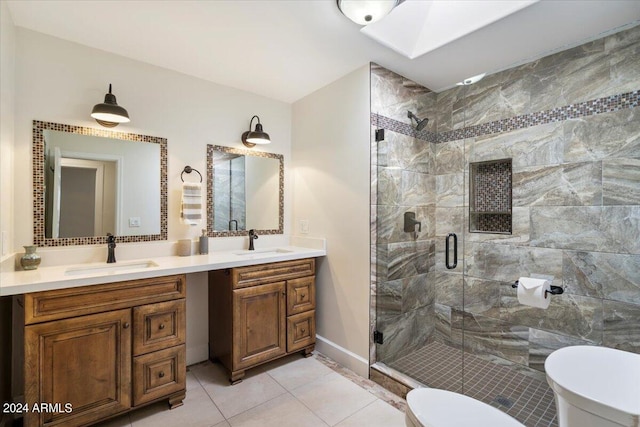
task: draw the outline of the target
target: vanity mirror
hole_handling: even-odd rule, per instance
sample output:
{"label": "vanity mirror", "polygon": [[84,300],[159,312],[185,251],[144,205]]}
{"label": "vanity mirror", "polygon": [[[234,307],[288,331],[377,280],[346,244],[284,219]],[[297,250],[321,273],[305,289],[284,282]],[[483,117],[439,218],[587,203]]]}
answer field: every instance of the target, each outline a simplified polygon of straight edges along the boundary
{"label": "vanity mirror", "polygon": [[282,155],[213,145],[207,145],[207,221],[208,235],[212,237],[246,235],[248,229],[254,229],[260,234],[283,234],[284,196],[284,161]]}
{"label": "vanity mirror", "polygon": [[135,242],[161,240],[167,240],[167,140],[163,138],[40,121],[33,121],[34,244],[41,246],[62,246],[106,243],[106,233],[117,235],[118,242]]}

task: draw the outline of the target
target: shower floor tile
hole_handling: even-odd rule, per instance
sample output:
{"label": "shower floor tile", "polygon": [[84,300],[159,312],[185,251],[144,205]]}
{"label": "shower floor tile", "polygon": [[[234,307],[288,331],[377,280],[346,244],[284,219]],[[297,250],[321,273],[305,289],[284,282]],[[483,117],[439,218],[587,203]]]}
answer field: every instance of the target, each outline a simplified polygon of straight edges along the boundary
{"label": "shower floor tile", "polygon": [[402,372],[427,386],[461,393],[463,389],[463,371],[464,373],[464,394],[493,406],[507,413],[528,427],[558,427],[553,392],[545,381],[518,372],[509,367],[487,361],[468,353],[464,353],[464,368],[463,364],[462,351],[438,342],[432,342],[424,347],[393,362],[389,366]]}

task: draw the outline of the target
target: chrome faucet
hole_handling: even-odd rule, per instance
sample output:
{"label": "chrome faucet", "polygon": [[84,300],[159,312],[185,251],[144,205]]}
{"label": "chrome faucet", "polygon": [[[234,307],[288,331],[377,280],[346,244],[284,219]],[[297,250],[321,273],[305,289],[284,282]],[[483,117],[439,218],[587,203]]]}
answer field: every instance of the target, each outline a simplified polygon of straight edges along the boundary
{"label": "chrome faucet", "polygon": [[250,229],[249,232],[249,246],[248,250],[254,250],[254,240],[259,238],[257,237],[259,237],[256,232],[255,229]]}
{"label": "chrome faucet", "polygon": [[116,244],[115,240],[116,238],[111,233],[107,233],[108,253],[107,263],[114,263],[116,262],[115,255],[115,250]]}

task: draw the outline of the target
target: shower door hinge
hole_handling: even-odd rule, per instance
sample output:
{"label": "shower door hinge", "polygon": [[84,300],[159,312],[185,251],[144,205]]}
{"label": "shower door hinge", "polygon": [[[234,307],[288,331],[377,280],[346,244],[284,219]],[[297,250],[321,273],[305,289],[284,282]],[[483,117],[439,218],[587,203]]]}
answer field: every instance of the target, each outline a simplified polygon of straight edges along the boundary
{"label": "shower door hinge", "polygon": [[374,331],[373,335],[373,339],[374,343],[379,344],[383,344],[383,333],[378,331]]}

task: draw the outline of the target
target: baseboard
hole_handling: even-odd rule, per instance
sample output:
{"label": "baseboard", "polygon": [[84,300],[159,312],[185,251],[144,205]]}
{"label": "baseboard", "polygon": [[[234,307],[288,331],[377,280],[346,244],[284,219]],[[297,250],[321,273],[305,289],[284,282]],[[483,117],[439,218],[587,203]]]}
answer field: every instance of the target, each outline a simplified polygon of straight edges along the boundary
{"label": "baseboard", "polygon": [[321,336],[316,335],[316,350],[332,359],[341,365],[353,371],[357,374],[365,378],[369,378],[369,364],[368,360],[360,356]]}

